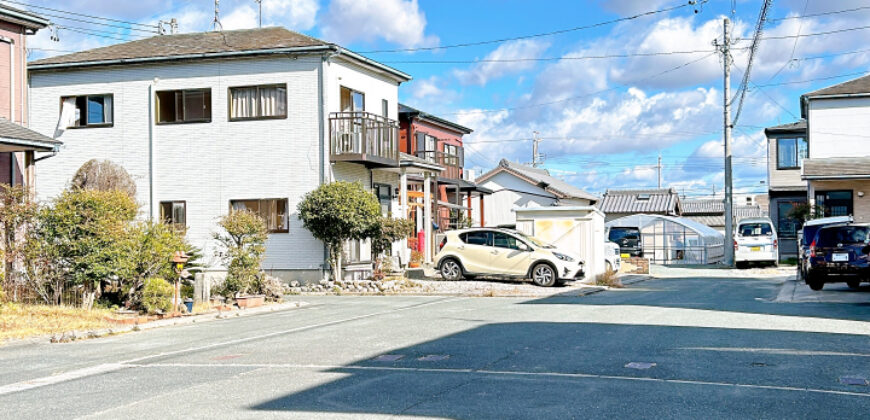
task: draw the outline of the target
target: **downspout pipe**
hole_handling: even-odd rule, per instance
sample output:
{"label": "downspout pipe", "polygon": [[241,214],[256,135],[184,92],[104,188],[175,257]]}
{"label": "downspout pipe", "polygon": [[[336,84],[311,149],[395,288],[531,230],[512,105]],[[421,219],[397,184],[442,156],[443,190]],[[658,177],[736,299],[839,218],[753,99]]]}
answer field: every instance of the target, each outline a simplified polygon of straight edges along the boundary
{"label": "downspout pipe", "polygon": [[159,79],[155,78],[149,85],[148,90],[148,103],[149,107],[148,116],[149,120],[148,127],[148,174],[149,196],[149,220],[154,221],[154,189],[153,182],[154,178],[153,173],[153,155],[154,133],[155,112],[154,95],[155,85]]}

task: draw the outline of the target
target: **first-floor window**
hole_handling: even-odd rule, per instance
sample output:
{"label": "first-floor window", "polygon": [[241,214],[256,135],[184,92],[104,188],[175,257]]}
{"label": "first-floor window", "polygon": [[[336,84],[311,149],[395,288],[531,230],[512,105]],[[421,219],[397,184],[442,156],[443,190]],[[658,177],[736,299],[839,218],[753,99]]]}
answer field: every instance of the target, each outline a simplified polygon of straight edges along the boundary
{"label": "first-floor window", "polygon": [[186,226],[186,201],[162,201],[160,204],[160,217],[163,222],[167,224],[183,227]]}
{"label": "first-floor window", "polygon": [[[113,125],[113,95],[109,94],[101,94],[99,95],[90,95],[63,97],[61,107],[62,120],[69,122],[68,127],[104,127]],[[66,118],[65,114],[72,114],[70,118]]]}
{"label": "first-floor window", "polygon": [[824,217],[845,216],[853,214],[853,199],[851,190],[846,190],[842,191],[817,191],[815,195],[816,202],[816,206],[820,207],[824,213]]}
{"label": "first-floor window", "polygon": [[803,203],[781,201],[777,203],[777,234],[781,237],[793,238],[797,236],[797,231],[800,227],[800,221],[797,219],[789,216],[796,205],[802,205]]}
{"label": "first-floor window", "polygon": [[280,85],[269,85],[238,87],[230,88],[230,120],[286,118],[287,114],[287,94],[286,85],[282,84]]}
{"label": "first-floor window", "polygon": [[381,212],[383,216],[387,217],[391,215],[392,187],[386,184],[374,184],[373,187],[374,192],[378,199],[381,208]]}
{"label": "first-floor window", "polygon": [[256,213],[265,220],[269,233],[285,233],[289,231],[289,225],[287,209],[288,207],[288,201],[285,197],[284,199],[261,199],[239,200],[231,200],[230,205],[232,210],[247,210]]}

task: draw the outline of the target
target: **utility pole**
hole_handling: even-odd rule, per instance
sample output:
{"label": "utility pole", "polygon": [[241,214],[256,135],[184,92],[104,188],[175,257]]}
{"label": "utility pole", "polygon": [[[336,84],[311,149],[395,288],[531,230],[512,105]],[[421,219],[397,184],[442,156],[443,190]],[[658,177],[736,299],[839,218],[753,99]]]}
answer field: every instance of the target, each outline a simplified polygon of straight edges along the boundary
{"label": "utility pole", "polygon": [[723,41],[720,45],[716,40],[716,45],[722,54],[724,71],[723,99],[724,109],[723,115],[724,129],[724,155],[725,189],[724,209],[725,215],[725,263],[732,267],[734,258],[733,219],[733,198],[731,145],[732,125],[730,114],[730,71],[731,61],[730,48],[731,44],[730,35],[730,22],[728,18],[724,19]]}
{"label": "utility pole", "polygon": [[258,27],[262,28],[262,0],[255,0],[258,5],[258,10],[259,8],[258,14],[259,18],[258,19]]}
{"label": "utility pole", "polygon": [[662,173],[663,169],[662,162],[662,156],[659,152],[657,168],[658,176],[658,188],[661,189],[662,187],[663,181],[663,177]]}
{"label": "utility pole", "polygon": [[221,31],[223,30],[221,22],[220,24],[219,15],[219,0],[215,0],[214,3],[214,13],[213,30],[218,30],[219,26]]}
{"label": "utility pole", "polygon": [[542,141],[539,137],[539,131],[533,131],[534,136],[533,143],[533,147],[532,166],[536,168],[542,163],[542,159],[540,154],[538,152],[538,144]]}

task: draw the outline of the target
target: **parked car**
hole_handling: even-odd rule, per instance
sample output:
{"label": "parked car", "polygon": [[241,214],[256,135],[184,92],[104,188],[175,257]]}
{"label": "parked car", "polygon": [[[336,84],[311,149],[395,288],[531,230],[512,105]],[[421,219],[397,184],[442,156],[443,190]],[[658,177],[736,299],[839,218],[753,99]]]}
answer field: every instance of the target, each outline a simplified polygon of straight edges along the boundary
{"label": "parked car", "polygon": [[818,230],[822,227],[828,225],[844,223],[849,223],[853,221],[852,216],[836,216],[810,220],[805,222],[801,229],[797,231],[798,254],[797,271],[798,279],[806,281],[806,272],[808,268],[809,249],[811,241],[813,240]]}
{"label": "parked car", "polygon": [[870,262],[868,258],[870,235],[870,225],[866,224],[843,223],[839,224],[824,226],[817,231],[809,247],[809,265],[806,277],[806,283],[814,290],[821,290],[825,283],[840,282],[845,281],[849,287],[855,289],[859,287],[862,281],[867,281],[870,274]]}
{"label": "parked car", "polygon": [[538,286],[549,286],[582,278],[584,274],[584,262],[577,257],[561,251],[550,245],[514,230],[498,228],[474,228],[448,231],[440,244],[440,250],[435,257],[436,265],[443,278],[447,280],[472,279],[477,276],[492,276],[510,278],[529,278]]}
{"label": "parked car", "polygon": [[605,257],[605,264],[607,272],[619,272],[621,265],[621,252],[620,248],[616,243],[609,241],[605,241],[604,247]]}
{"label": "parked car", "polygon": [[768,263],[775,266],[778,265],[778,238],[772,222],[769,218],[763,217],[758,218],[747,218],[739,221],[736,228],[736,233],[734,236],[734,247],[735,263],[738,268],[745,268],[751,263]]}
{"label": "parked car", "polygon": [[619,246],[622,256],[627,257],[632,256],[643,257],[643,244],[642,244],[640,231],[636,228],[628,227],[613,227],[609,229],[608,240],[615,243]]}

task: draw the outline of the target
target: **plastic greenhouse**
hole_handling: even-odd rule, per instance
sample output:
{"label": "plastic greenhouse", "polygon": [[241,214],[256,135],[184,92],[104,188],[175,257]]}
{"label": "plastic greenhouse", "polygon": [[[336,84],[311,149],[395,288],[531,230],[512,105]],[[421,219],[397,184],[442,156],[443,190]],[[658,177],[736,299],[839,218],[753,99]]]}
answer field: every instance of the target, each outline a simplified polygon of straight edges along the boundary
{"label": "plastic greenhouse", "polygon": [[636,228],[640,233],[640,240],[643,246],[643,256],[649,259],[650,263],[667,265],[680,264],[713,264],[721,262],[724,258],[724,235],[712,228],[689,219],[659,215],[637,214],[616,219],[606,223],[606,230],[616,227]]}

